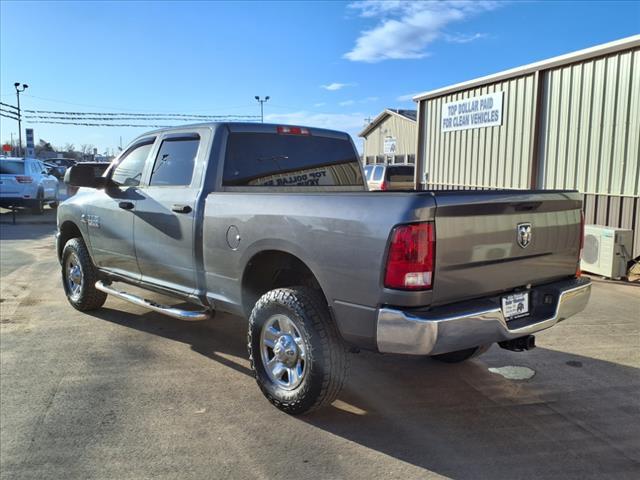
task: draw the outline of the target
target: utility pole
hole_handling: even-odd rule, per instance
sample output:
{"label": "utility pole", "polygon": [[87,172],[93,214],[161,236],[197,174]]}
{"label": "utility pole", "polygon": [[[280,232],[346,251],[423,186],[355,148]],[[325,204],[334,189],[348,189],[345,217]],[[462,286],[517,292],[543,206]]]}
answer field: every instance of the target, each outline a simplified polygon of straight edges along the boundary
{"label": "utility pole", "polygon": [[22,139],[21,120],[20,97],[20,93],[24,91],[29,87],[26,83],[21,85],[18,81],[14,85],[16,92],[17,99],[18,121],[19,132],[18,133],[19,140],[18,151],[18,156],[22,156]]}
{"label": "utility pole", "polygon": [[262,99],[258,96],[253,97],[260,103],[261,119],[261,123],[264,123],[264,118],[263,107],[264,103],[268,101],[270,98],[271,97],[267,96],[263,99]]}

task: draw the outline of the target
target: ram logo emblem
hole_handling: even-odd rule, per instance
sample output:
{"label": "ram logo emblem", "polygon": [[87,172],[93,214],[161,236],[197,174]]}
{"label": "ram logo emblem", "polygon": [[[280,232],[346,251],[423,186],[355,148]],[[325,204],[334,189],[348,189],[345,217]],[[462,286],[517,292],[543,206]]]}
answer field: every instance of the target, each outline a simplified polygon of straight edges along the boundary
{"label": "ram logo emblem", "polygon": [[518,245],[522,248],[526,248],[530,244],[532,240],[532,227],[531,223],[521,223],[517,225],[517,241]]}

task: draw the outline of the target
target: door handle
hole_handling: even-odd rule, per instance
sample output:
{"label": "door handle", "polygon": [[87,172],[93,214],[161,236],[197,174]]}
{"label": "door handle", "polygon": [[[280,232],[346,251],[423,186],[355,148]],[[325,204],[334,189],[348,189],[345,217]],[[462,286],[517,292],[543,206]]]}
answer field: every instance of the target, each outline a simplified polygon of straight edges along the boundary
{"label": "door handle", "polygon": [[192,209],[189,205],[174,204],[173,206],[172,204],[171,210],[177,213],[189,213],[193,210]]}
{"label": "door handle", "polygon": [[119,208],[126,210],[131,210],[134,208],[134,204],[132,202],[128,201],[122,201],[118,203]]}

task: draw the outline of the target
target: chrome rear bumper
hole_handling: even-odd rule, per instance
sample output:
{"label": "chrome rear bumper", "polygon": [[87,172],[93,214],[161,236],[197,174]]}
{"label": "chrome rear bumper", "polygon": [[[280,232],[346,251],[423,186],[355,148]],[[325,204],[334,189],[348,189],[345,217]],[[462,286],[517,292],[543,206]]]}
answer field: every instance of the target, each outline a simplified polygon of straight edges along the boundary
{"label": "chrome rear bumper", "polygon": [[555,310],[541,318],[532,317],[529,321],[521,319],[516,321],[507,322],[500,307],[496,303],[492,306],[483,305],[475,308],[471,307],[456,311],[436,309],[424,312],[407,311],[390,308],[379,308],[377,320],[377,345],[380,352],[401,354],[430,355],[450,352],[525,336],[548,328],[565,319],[582,311],[586,306],[590,296],[591,284],[588,279],[583,278],[569,282],[559,282],[554,286],[556,295]]}

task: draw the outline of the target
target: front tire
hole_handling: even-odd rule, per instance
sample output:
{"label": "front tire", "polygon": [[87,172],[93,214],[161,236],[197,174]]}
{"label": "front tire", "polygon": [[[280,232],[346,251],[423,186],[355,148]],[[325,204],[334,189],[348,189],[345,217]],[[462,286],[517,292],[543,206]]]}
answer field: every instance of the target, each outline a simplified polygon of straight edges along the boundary
{"label": "front tire", "polygon": [[76,309],[80,311],[87,311],[100,308],[106,302],[107,294],[101,291],[96,289],[95,284],[98,279],[98,273],[92,261],[87,248],[82,238],[73,238],[65,244],[62,254],[62,280],[65,293],[70,304]]}
{"label": "front tire", "polygon": [[329,404],[335,400],[345,382],[348,365],[345,345],[331,316],[322,295],[315,290],[302,286],[272,290],[262,296],[256,304],[249,319],[248,344],[250,363],[259,387],[267,399],[276,407],[289,414],[301,414]]}

